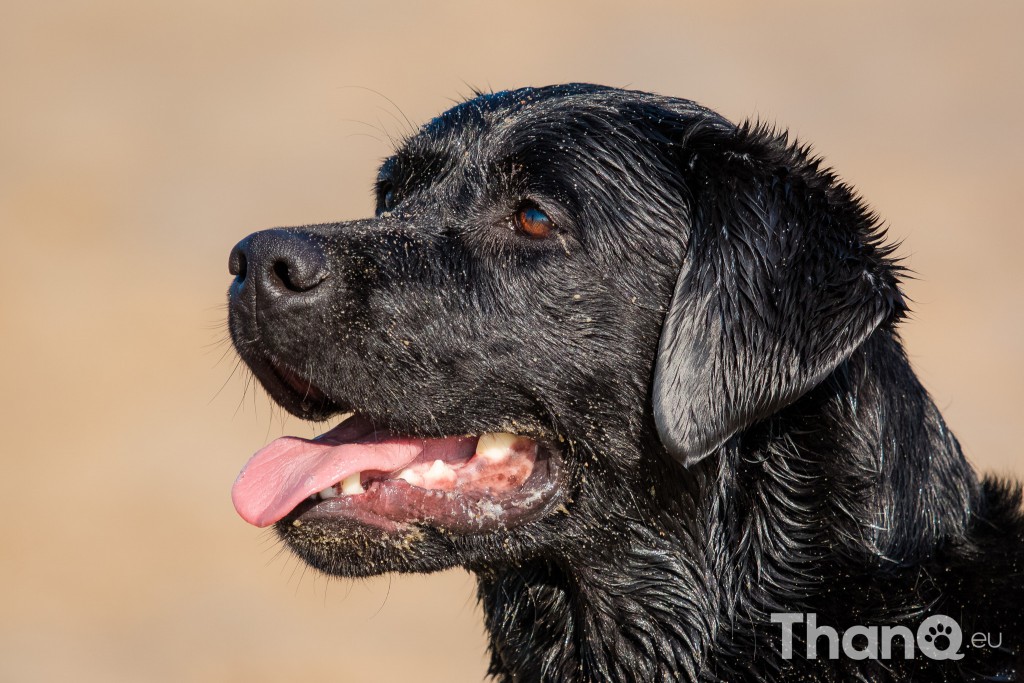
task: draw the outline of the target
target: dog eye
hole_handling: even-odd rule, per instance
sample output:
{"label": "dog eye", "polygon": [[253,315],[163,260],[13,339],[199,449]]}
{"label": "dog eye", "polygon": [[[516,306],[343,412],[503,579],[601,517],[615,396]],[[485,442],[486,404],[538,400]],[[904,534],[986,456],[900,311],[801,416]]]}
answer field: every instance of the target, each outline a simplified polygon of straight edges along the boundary
{"label": "dog eye", "polygon": [[377,191],[378,199],[378,211],[389,211],[395,206],[395,190],[392,183],[385,181],[380,184]]}
{"label": "dog eye", "polygon": [[553,222],[549,216],[542,210],[534,206],[524,206],[517,211],[513,220],[516,229],[530,237],[538,239],[547,237],[550,233],[553,227]]}

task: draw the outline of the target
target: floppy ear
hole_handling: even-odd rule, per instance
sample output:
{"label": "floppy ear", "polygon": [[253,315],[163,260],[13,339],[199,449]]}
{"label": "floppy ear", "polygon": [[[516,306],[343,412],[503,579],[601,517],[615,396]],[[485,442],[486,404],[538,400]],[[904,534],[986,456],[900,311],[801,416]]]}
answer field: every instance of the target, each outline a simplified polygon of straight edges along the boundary
{"label": "floppy ear", "polygon": [[681,169],[689,197],[690,229],[686,252],[662,329],[653,382],[653,410],[659,437],[669,452],[684,464],[692,464],[724,444],[730,437],[790,403],[822,381],[880,325],[896,319],[905,309],[898,285],[899,266],[890,258],[891,247],[884,246],[878,221],[849,189],[807,155],[807,149],[788,145],[785,135],[746,126],[727,132],[719,130],[695,135],[684,144]]}

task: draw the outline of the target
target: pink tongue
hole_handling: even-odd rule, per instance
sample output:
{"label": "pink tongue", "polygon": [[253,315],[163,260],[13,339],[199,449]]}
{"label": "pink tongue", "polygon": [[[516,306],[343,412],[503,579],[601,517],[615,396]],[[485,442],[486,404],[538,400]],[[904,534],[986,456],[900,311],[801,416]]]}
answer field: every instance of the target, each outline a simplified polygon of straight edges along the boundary
{"label": "pink tongue", "polygon": [[367,421],[356,415],[314,440],[291,437],[282,437],[270,443],[252,457],[239,474],[232,489],[232,501],[239,515],[246,521],[258,527],[269,526],[284,517],[305,499],[357,472],[372,470],[390,472],[408,465],[426,450],[442,446],[448,439],[433,441],[395,437],[386,433],[376,433]]}

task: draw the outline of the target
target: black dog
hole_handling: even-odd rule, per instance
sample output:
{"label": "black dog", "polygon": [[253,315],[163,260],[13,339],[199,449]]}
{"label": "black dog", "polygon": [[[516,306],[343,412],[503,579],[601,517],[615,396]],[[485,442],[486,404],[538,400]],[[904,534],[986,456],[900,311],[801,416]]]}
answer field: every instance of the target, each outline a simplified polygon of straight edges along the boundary
{"label": "black dog", "polygon": [[276,530],[306,562],[332,575],[359,576],[393,571],[428,572],[459,565],[476,572],[491,639],[491,674],[504,681],[1010,681],[1022,672],[1024,535],[1019,487],[977,478],[908,362],[894,328],[907,309],[899,288],[900,269],[877,221],[851,190],[783,134],[755,125],[736,126],[690,101],[588,85],[566,85],[477,96],[428,123],[383,164],[377,180],[377,216],[360,221],[254,233],[231,254],[230,328],[237,350],[275,400],[297,416],[319,420],[350,411],[355,415],[316,441],[282,438],[255,455],[234,485],[235,506],[247,521]]}

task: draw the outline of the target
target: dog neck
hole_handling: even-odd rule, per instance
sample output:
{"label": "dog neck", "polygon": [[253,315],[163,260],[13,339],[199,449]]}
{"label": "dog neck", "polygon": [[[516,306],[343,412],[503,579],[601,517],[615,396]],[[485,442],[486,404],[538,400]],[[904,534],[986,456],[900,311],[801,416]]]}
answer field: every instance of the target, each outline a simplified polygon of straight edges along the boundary
{"label": "dog neck", "polygon": [[[716,455],[684,472],[664,473],[660,481],[684,481],[680,489],[652,488],[653,499],[636,501],[657,516],[654,524],[635,518],[623,535],[583,561],[527,563],[514,569],[480,572],[480,594],[493,644],[491,673],[506,680],[699,680],[706,670],[736,681],[745,675],[732,667],[756,665],[751,653],[758,639],[767,651],[772,612],[813,612],[837,614],[856,609],[857,595],[822,597],[822,576],[867,577],[926,562],[948,541],[963,537],[979,494],[977,481],[933,402],[918,382],[894,333],[881,330],[813,391],[779,413],[730,440]],[[907,586],[904,606],[919,609],[924,598]]]}

